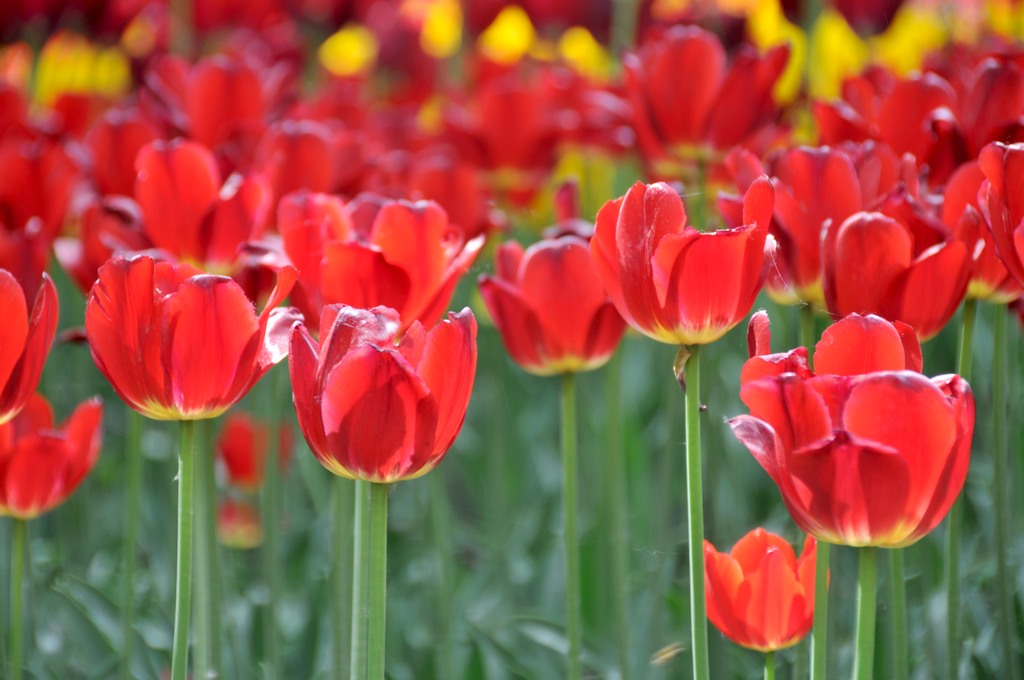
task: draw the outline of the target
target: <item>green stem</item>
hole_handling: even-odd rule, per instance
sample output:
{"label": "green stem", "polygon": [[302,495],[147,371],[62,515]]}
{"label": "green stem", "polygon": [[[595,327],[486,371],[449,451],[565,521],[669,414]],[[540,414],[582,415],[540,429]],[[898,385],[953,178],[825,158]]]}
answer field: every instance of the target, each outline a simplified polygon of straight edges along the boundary
{"label": "green stem", "polygon": [[172,663],[171,680],[186,680],[188,660],[189,626],[191,608],[192,578],[193,518],[194,513],[193,500],[195,449],[194,444],[195,422],[186,420],[180,421],[177,526],[176,596],[172,653]]}
{"label": "green stem", "polygon": [[709,680],[709,671],[703,553],[704,534],[700,419],[700,345],[684,348],[680,352],[690,351],[685,366],[686,461],[689,558],[689,569],[692,655],[693,661],[693,676],[695,680]]}
{"label": "green stem", "polygon": [[905,568],[904,563],[904,551],[900,549],[889,550],[891,559],[891,601],[890,605],[892,610],[892,641],[894,661],[894,671],[893,680],[907,680],[909,673],[909,666],[907,632],[907,614]]}
{"label": "green stem", "polygon": [[385,676],[386,591],[387,581],[387,522],[388,496],[390,488],[389,484],[370,483],[369,571],[368,578],[369,593],[368,598],[369,618],[367,652],[367,680],[384,680]]}
{"label": "green stem", "polygon": [[[946,563],[947,570],[946,589],[947,635],[946,639],[947,655],[947,671],[949,680],[955,680],[959,674],[961,644],[959,628],[960,584],[960,550],[963,516],[963,494],[961,490],[948,515],[948,533]],[[977,306],[977,300],[967,299],[964,304],[961,332],[957,360],[958,374],[966,380],[970,380],[973,340]]]}
{"label": "green stem", "polygon": [[632,47],[636,37],[637,15],[638,9],[636,0],[613,0],[612,45],[612,55],[620,55]]}
{"label": "green stem", "polygon": [[1004,305],[999,305],[994,309],[992,386],[993,392],[993,467],[995,491],[994,495],[998,605],[998,623],[1003,659],[1003,677],[1010,678],[1016,677],[1015,658],[1013,647],[1013,621],[1011,607],[1014,600],[1008,572],[1008,547],[1007,498],[1006,485],[1009,477],[1007,435],[1005,419],[1007,360],[1007,318],[1008,308]]}
{"label": "green stem", "polygon": [[356,527],[353,509],[355,501],[356,483],[349,479],[338,477],[334,483],[333,515],[331,548],[332,580],[330,596],[331,621],[333,636],[331,655],[332,678],[343,678],[347,667],[351,678],[362,677],[352,659],[356,651],[355,640],[355,625],[351,627],[349,637],[344,634],[349,623],[356,624],[356,618],[353,597],[353,538]]}
{"label": "green stem", "polygon": [[141,434],[142,426],[142,416],[133,409],[127,408],[126,415],[125,455],[127,466],[127,484],[125,504],[125,513],[124,540],[122,548],[124,564],[124,572],[122,586],[122,606],[121,629],[123,650],[122,659],[122,680],[131,680],[134,631],[132,626],[134,602],[134,576],[137,553],[137,540],[142,468]]}
{"label": "green stem", "polygon": [[827,643],[828,621],[828,604],[829,593],[828,584],[831,544],[824,541],[818,541],[816,548],[815,591],[811,657],[811,680],[826,680],[827,674],[828,647]]}
{"label": "green stem", "polygon": [[765,654],[764,671],[764,680],[775,680],[775,651],[770,651]]}
{"label": "green stem", "polygon": [[[352,514],[354,500],[355,482],[339,476],[334,482],[331,531],[331,579],[329,591],[332,642],[330,649],[331,677],[339,679],[345,677],[345,671],[348,667],[350,677],[357,677],[350,655],[354,653],[354,648],[345,634],[347,623],[354,620],[352,593],[352,572],[353,556],[351,551],[353,542],[354,518]],[[349,634],[354,633],[354,626]]]}
{"label": "green stem", "polygon": [[268,396],[265,413],[268,424],[268,454],[264,462],[264,483],[262,492],[263,536],[262,554],[263,564],[263,575],[268,584],[270,593],[264,612],[264,668],[267,680],[277,680],[281,671],[277,621],[277,605],[283,597],[280,564],[278,557],[278,538],[281,498],[281,473],[280,421],[277,397],[287,394],[287,385],[284,381],[287,374],[282,367],[276,367],[271,373],[266,392]]}
{"label": "green stem", "polygon": [[216,661],[220,627],[216,624],[215,563],[216,534],[215,529],[216,507],[216,492],[214,474],[214,457],[209,455],[212,420],[204,420],[197,424],[203,446],[202,454],[197,454],[195,462],[197,495],[195,499],[196,517],[194,546],[195,552],[194,617],[195,633],[193,640],[195,651],[194,674],[197,678],[219,677],[219,665]]}
{"label": "green stem", "polygon": [[455,678],[453,662],[453,628],[452,615],[455,600],[453,581],[455,566],[453,561],[454,549],[451,526],[451,518],[442,476],[438,471],[429,476],[432,525],[435,549],[437,553],[439,582],[437,592],[437,609],[439,629],[439,643],[435,652],[437,678]]}
{"label": "green stem", "polygon": [[[351,540],[353,546],[353,561],[351,587],[350,680],[361,680],[365,677],[367,660],[366,653],[368,617],[368,605],[366,583],[368,563],[368,544],[367,524],[369,520],[369,483],[358,479],[354,484],[354,516],[350,519],[343,514],[339,503],[335,529],[336,545],[342,544],[342,528],[347,521],[352,525]],[[339,648],[341,642],[343,630],[339,629],[336,632]]]}
{"label": "green stem", "polygon": [[856,642],[853,676],[854,680],[871,680],[874,661],[877,585],[877,547],[861,547],[859,551],[859,577],[857,593],[857,607]]}
{"label": "green stem", "polygon": [[577,485],[578,481],[576,380],[573,372],[563,374],[561,398],[561,442],[563,465],[563,507],[565,552],[566,602],[568,650],[568,680],[578,680],[582,675],[581,648],[579,552],[577,529]]}
{"label": "green stem", "polygon": [[616,355],[607,366],[608,386],[606,398],[608,437],[604,447],[605,459],[604,465],[605,489],[609,502],[610,524],[609,538],[611,558],[611,582],[609,586],[612,598],[612,611],[621,680],[631,680],[629,657],[631,648],[631,636],[628,616],[630,557],[628,547],[627,473],[623,445],[621,406],[622,370],[621,361]]}
{"label": "green stem", "polygon": [[22,679],[23,661],[23,589],[24,571],[27,548],[27,520],[14,518],[13,523],[13,536],[11,582],[11,615],[10,648],[11,680],[18,680]]}

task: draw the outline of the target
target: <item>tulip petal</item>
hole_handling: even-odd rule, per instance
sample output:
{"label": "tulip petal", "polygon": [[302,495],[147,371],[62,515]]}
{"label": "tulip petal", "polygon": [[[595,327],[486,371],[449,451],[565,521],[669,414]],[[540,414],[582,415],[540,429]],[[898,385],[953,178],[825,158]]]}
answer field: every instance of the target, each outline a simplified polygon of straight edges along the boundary
{"label": "tulip petal", "polygon": [[463,424],[474,382],[477,360],[477,322],[470,310],[466,308],[459,313],[451,313],[428,333],[418,369],[419,374],[429,388],[437,406],[437,426],[432,455],[438,459],[451,447]]}
{"label": "tulip petal", "polygon": [[362,345],[345,355],[325,378],[321,409],[329,449],[336,460],[332,470],[339,465],[356,478],[377,482],[387,482],[400,478],[418,462],[430,457],[434,448],[437,423],[437,405],[425,383],[413,372],[398,352]]}
{"label": "tulip petal", "polygon": [[911,238],[905,227],[896,221],[878,213],[861,213],[852,216],[840,225],[831,225],[826,235],[823,251],[825,297],[830,311],[835,315],[844,316],[853,313],[865,314],[876,313],[889,318],[888,310],[891,305],[891,288],[895,279],[911,265],[912,245]]}
{"label": "tulip petal", "polygon": [[0,309],[4,310],[4,331],[0,335],[0,384],[5,391],[11,376],[22,356],[29,333],[28,309],[22,287],[12,275],[5,270],[0,269]]}
{"label": "tulip petal", "polygon": [[336,474],[351,478],[351,474],[342,471],[330,462],[327,440],[318,401],[318,355],[321,347],[312,339],[304,326],[300,325],[292,329],[289,347],[289,372],[297,418],[302,432],[313,453],[329,469]]}
{"label": "tulip petal", "polygon": [[922,340],[930,339],[943,328],[956,311],[964,297],[970,277],[972,265],[971,258],[963,242],[951,241],[923,252],[899,280],[895,287],[903,294],[896,317],[912,326]]}
{"label": "tulip petal", "polygon": [[815,370],[817,374],[855,375],[877,371],[893,371],[907,368],[906,353],[903,342],[893,323],[874,315],[851,314],[827,328],[815,348]]}

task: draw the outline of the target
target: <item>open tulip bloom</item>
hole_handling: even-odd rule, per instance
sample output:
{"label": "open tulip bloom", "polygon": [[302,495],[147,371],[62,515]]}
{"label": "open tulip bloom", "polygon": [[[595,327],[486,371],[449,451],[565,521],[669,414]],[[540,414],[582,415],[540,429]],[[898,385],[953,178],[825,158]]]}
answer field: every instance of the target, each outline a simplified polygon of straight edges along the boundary
{"label": "open tulip bloom", "polygon": [[0,307],[4,315],[4,328],[0,342],[0,424],[9,421],[22,409],[31,397],[39,382],[45,361],[56,333],[59,308],[56,289],[50,278],[45,275],[30,311],[22,287],[10,272],[0,269]]}
{"label": "open tulip bloom", "polygon": [[807,536],[802,554],[798,559],[791,546],[782,538],[759,527],[751,531],[738,541],[730,553],[719,553],[710,542],[705,541],[704,548],[708,618],[724,635],[737,644],[766,654],[766,678],[774,677],[774,652],[797,644],[810,630],[814,616],[814,578],[816,563],[816,540]]}

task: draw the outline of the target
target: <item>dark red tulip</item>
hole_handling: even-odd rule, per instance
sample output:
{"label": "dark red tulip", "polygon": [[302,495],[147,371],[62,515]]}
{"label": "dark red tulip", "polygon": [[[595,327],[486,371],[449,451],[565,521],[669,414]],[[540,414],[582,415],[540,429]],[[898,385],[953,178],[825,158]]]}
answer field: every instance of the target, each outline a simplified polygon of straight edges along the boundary
{"label": "dark red tulip", "polygon": [[862,35],[871,35],[882,32],[890,25],[905,0],[832,0],[832,4],[843,16],[853,29]]}
{"label": "dark red tulip", "polygon": [[0,425],[0,514],[23,520],[31,519],[58,506],[72,494],[96,463],[100,452],[102,437],[102,405],[99,398],[95,397],[79,405],[65,423],[57,426],[49,403],[40,395],[33,395],[24,408],[14,419]]}
{"label": "dark red tulip", "polygon": [[134,193],[136,175],[135,160],[141,148],[159,138],[159,131],[138,109],[111,109],[91,129],[85,139],[85,144],[91,155],[90,174],[97,191],[102,195],[112,194],[130,196]]}
{"label": "dark red tulip", "polygon": [[744,199],[743,227],[704,233],[687,224],[683,203],[677,193],[664,183],[647,185],[637,182],[624,197],[608,202],[598,214],[590,249],[598,274],[620,314],[637,330],[661,342],[684,345],[709,343],[717,340],[746,316],[767,274],[764,250],[773,208],[773,189],[767,176],[754,181]]}
{"label": "dark red tulip", "polygon": [[241,287],[228,277],[208,275],[188,265],[155,261],[146,255],[116,256],[99,270],[99,276],[90,293],[85,312],[85,328],[94,361],[124,402],[147,417],[163,420],[186,420],[214,418],[228,410],[275,364],[287,355],[287,340],[291,327],[299,321],[295,310],[277,308],[293,287],[296,273],[291,267],[280,269],[278,284],[262,312],[257,314]]}
{"label": "dark red tulip", "polygon": [[796,645],[811,629],[814,612],[814,584],[816,561],[816,540],[808,536],[799,560],[787,541],[759,527],[745,535],[728,554],[719,553],[709,541],[704,542],[707,611],[709,620],[727,637],[738,645],[763,652],[772,652]]}
{"label": "dark red tulip", "polygon": [[740,395],[752,414],[731,419],[729,425],[778,486],[793,519],[805,531],[820,540],[852,546],[901,547],[912,544],[932,530],[943,519],[962,488],[967,473],[974,423],[974,402],[968,384],[956,375],[928,379],[912,369],[919,368],[919,347],[900,328],[875,317],[851,316],[830,327],[816,347],[814,375],[807,370],[774,372],[765,368],[782,364],[754,357],[749,361]]}
{"label": "dark red tulip", "polygon": [[305,439],[321,463],[336,475],[379,483],[390,483],[421,476],[435,467],[453,443],[465,418],[476,369],[476,321],[468,309],[450,314],[429,331],[416,321],[400,336],[401,320],[396,311],[380,307],[369,310],[333,305],[324,308],[319,335],[322,342],[317,344],[303,325],[292,332],[289,364],[297,414]]}
{"label": "dark red tulip", "polygon": [[526,249],[514,241],[504,243],[495,254],[495,277],[481,276],[479,289],[511,357],[526,370],[534,374],[545,375],[592,370],[605,364],[613,354],[625,329],[625,324],[603,288],[590,256],[586,241],[573,235],[539,241]]}

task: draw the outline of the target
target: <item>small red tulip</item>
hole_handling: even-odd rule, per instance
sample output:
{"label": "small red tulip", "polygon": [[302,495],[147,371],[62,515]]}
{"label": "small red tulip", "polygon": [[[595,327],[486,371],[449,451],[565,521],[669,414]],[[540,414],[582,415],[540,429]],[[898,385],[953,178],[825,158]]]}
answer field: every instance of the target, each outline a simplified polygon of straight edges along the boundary
{"label": "small red tulip", "polygon": [[600,278],[620,314],[633,328],[661,342],[684,345],[712,343],[741,321],[749,311],[766,275],[764,248],[773,209],[772,183],[764,176],[753,183],[744,198],[744,227],[705,233],[686,225],[685,209],[679,195],[664,183],[647,185],[637,182],[623,197],[607,203],[598,214],[590,251]]}
{"label": "small red tulip", "polygon": [[759,527],[745,535],[728,554],[719,553],[709,541],[704,542],[707,612],[709,620],[727,637],[738,645],[762,652],[772,652],[793,646],[807,634],[812,626],[814,613],[814,588],[817,542],[810,536],[806,540],[799,560],[787,541]]}
{"label": "small red tulip", "polygon": [[0,306],[4,319],[4,330],[0,337],[0,424],[10,421],[26,404],[36,389],[43,370],[44,364],[57,330],[59,305],[55,286],[45,273],[42,277],[42,283],[31,309],[31,315],[21,284],[7,271],[0,268]]}
{"label": "small red tulip", "polygon": [[54,252],[60,264],[83,293],[87,294],[97,277],[98,270],[114,253],[141,251],[152,248],[152,244],[143,231],[139,206],[131,199],[124,196],[111,196],[103,198],[93,197],[89,199],[78,222],[79,232],[76,236],[61,236],[54,242]]}
{"label": "small red tulip", "polygon": [[0,228],[7,231],[28,232],[39,238],[48,246],[59,233],[71,200],[74,187],[79,178],[79,171],[65,147],[59,143],[46,140],[24,141],[16,139],[0,141]]}
{"label": "small red tulip", "polygon": [[240,286],[228,277],[208,275],[188,265],[156,261],[145,255],[127,256],[117,255],[102,267],[88,298],[85,314],[85,328],[94,361],[121,398],[131,407],[150,418],[165,420],[191,420],[217,417],[239,401],[268,369],[286,356],[289,330],[299,319],[294,309],[276,309],[294,285],[295,273],[291,267],[282,268],[270,300],[258,316]]}
{"label": "small red tulip", "polygon": [[[227,416],[216,445],[218,455],[224,463],[231,484],[245,491],[256,492],[262,487],[265,473],[269,431],[268,424],[254,420],[250,415],[243,412],[233,412]],[[284,471],[287,467],[291,454],[291,430],[283,422],[279,429],[278,454],[279,470]]]}
{"label": "small red tulip", "polygon": [[258,509],[251,503],[243,500],[227,499],[218,504],[216,523],[218,539],[226,547],[245,550],[256,548],[262,543],[263,535],[263,529]]}
{"label": "small red tulip", "polygon": [[513,241],[502,244],[495,257],[495,277],[481,276],[479,283],[480,291],[509,353],[518,364],[531,373],[545,375],[593,370],[606,363],[614,352],[625,329],[625,323],[604,291],[588,251],[587,241],[575,236],[541,240],[524,251],[521,245]]}
{"label": "small red tulip", "polygon": [[102,195],[116,194],[130,197],[133,193],[136,177],[135,160],[141,148],[159,138],[159,131],[138,109],[112,109],[105,114],[89,132],[85,139],[85,145],[91,155],[91,177],[98,192]]}
{"label": "small red tulip", "polygon": [[435,468],[453,443],[464,421],[476,370],[476,321],[468,309],[449,315],[428,332],[416,321],[400,336],[401,319],[395,311],[381,307],[365,310],[332,304],[323,310],[319,345],[303,325],[292,331],[289,364],[298,421],[310,448],[324,466],[338,476],[386,484],[420,476]]}
{"label": "small red tulip", "polygon": [[58,506],[72,494],[95,464],[100,453],[102,434],[102,405],[98,396],[80,404],[65,423],[55,427],[51,406],[41,395],[34,395],[16,417],[0,426],[0,514],[23,520],[31,519]]}
{"label": "small red tulip", "polygon": [[808,369],[788,370],[800,358],[784,355],[752,358],[744,368],[744,381],[740,395],[752,414],[731,419],[728,424],[778,486],[789,512],[800,528],[822,541],[853,546],[903,547],[919,540],[942,521],[962,488],[968,469],[975,414],[970,386],[958,376],[950,375],[929,379],[914,370],[920,367],[920,349],[909,333],[876,317],[851,316],[828,328],[816,348],[814,375]]}

